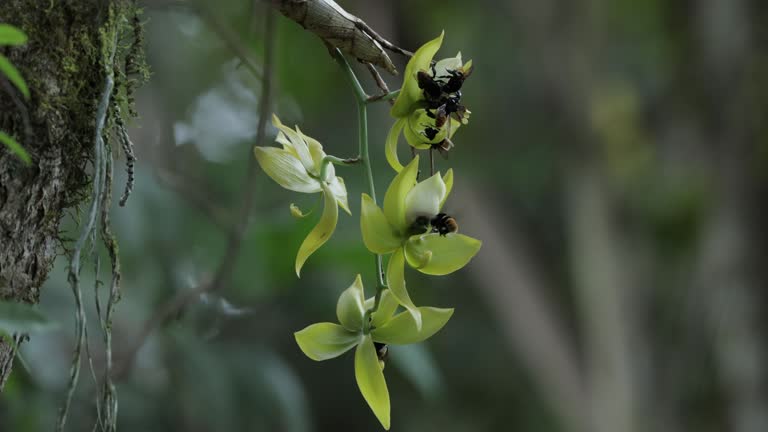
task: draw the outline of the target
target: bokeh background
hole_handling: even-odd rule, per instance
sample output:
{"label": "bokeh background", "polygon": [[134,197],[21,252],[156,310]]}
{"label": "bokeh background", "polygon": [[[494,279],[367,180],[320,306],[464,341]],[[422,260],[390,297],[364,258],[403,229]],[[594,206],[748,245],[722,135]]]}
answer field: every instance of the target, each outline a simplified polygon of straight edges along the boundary
{"label": "bokeh background", "polygon": [[[758,432],[768,431],[765,236],[768,183],[768,3],[758,0],[551,0],[525,1],[403,0],[380,2],[347,0],[338,2],[396,44],[412,50],[446,30],[446,38],[438,59],[461,53],[474,61],[475,72],[465,84],[463,100],[473,114],[469,125],[458,132],[448,160],[437,158],[438,169],[455,168],[457,187],[446,205],[464,232],[485,241],[480,253],[466,268],[449,276],[427,278],[411,270],[406,276],[416,304],[457,308],[444,330],[420,346],[392,347],[386,372],[392,403],[392,430],[579,432],[711,431]],[[337,168],[349,187],[352,218],[342,213],[336,235],[307,262],[300,280],[293,273],[294,254],[318,215],[299,221],[289,215],[289,203],[312,209],[318,197],[284,191],[259,171],[253,186],[246,186],[246,171],[258,125],[266,5],[252,0],[222,0],[201,9],[183,1],[145,0],[146,47],[153,78],[136,95],[140,117],[131,128],[138,158],[136,188],[127,206],[111,213],[122,256],[123,298],[116,311],[114,333],[121,431],[369,431],[381,429],[355,386],[352,354],[322,364],[305,358],[291,335],[310,323],[335,320],[335,299],[360,271],[369,287],[373,285],[372,259],[360,240],[358,208],[364,180],[359,167]],[[273,111],[322,142],[328,152],[344,158],[356,154],[357,121],[352,90],[318,38],[276,13]],[[57,330],[32,337],[0,400],[0,431],[50,431],[63,398],[74,340],[73,305],[62,257],[42,293],[42,310],[60,325]],[[146,332],[147,322],[170,302],[210,280],[219,268],[248,187],[256,190],[251,216],[229,278],[221,289],[197,297]],[[381,195],[393,174],[384,160],[383,142],[392,120],[385,102],[369,109],[371,148],[377,189]],[[93,380],[84,368],[68,430],[90,430],[95,419]],[[91,327],[95,368],[104,366],[97,326]],[[355,65],[369,94],[378,91],[364,67]],[[84,286],[95,283],[93,265],[88,265]],[[120,194],[125,177],[120,168],[114,192]],[[392,89],[399,87],[401,77],[384,76]],[[98,278],[108,280],[106,256]],[[401,72],[407,59],[391,55]]]}

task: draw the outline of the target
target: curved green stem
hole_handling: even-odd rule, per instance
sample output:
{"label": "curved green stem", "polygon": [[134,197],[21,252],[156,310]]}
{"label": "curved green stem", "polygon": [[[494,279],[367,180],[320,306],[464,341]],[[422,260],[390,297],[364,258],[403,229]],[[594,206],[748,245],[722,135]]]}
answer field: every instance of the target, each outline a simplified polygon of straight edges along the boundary
{"label": "curved green stem", "polygon": [[[336,60],[344,70],[353,87],[358,108],[359,132],[359,160],[363,167],[368,181],[368,191],[374,203],[377,203],[375,188],[371,164],[369,154],[367,121],[367,104],[370,98],[365,92],[351,67],[340,51],[336,49],[334,54]],[[369,327],[370,315],[377,310],[383,290],[387,288],[384,278],[382,259],[382,255],[374,254],[377,279],[377,288],[374,306],[370,309],[366,311],[364,321],[367,331]]]}
{"label": "curved green stem", "polygon": [[399,89],[394,91],[387,93],[379,95],[371,96],[366,99],[366,103],[372,103],[391,100],[397,98],[401,90]]}
{"label": "curved green stem", "polygon": [[360,162],[361,160],[360,156],[353,158],[348,158],[344,159],[333,156],[328,155],[323,158],[321,165],[320,179],[326,179],[327,168],[331,163],[344,166],[349,166]]}

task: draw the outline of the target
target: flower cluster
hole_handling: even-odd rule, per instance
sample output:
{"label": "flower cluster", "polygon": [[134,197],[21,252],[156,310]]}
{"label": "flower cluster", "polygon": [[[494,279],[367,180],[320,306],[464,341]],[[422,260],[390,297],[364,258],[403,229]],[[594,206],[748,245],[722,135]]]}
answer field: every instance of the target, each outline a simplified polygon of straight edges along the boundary
{"label": "flower cluster", "polygon": [[[396,173],[385,194],[382,208],[377,205],[373,189],[361,195],[360,222],[363,242],[368,250],[377,256],[377,274],[382,269],[381,258],[388,256],[384,281],[378,280],[375,295],[367,299],[359,273],[351,286],[342,292],[337,302],[336,313],[339,324],[327,322],[313,324],[294,334],[298,345],[311,360],[322,361],[337,357],[355,347],[354,367],[357,384],[364,398],[385,429],[390,428],[390,406],[389,393],[383,373],[387,346],[422,342],[438,332],[452,316],[453,310],[415,305],[406,288],[406,266],[429,275],[446,275],[462,268],[476,255],[481,246],[481,241],[459,233],[456,220],[441,211],[454,185],[453,169],[434,174],[422,181],[418,181],[420,156],[416,155],[406,166],[400,164],[396,152],[398,137],[402,133],[413,148],[431,150],[452,146],[451,139],[460,125],[468,123],[469,111],[460,103],[462,83],[472,71],[471,62],[463,63],[460,55],[436,62],[431,61],[443,41],[443,34],[418,49],[406,67],[404,82],[391,111],[395,121],[386,141],[385,156]],[[350,214],[344,180],[335,174],[333,163],[359,160],[371,179],[370,162],[367,158],[367,137],[361,134],[361,158],[342,159],[327,155],[318,141],[302,133],[298,127],[291,129],[274,116],[273,124],[279,131],[276,140],[282,147],[255,147],[255,155],[262,169],[283,188],[302,193],[322,193],[324,206],[321,218],[302,243],[296,256],[295,269],[298,276],[306,260],[332,236],[338,221],[338,206]],[[305,215],[291,203],[291,213],[301,218]],[[358,106],[363,111],[367,102],[358,95]]]}

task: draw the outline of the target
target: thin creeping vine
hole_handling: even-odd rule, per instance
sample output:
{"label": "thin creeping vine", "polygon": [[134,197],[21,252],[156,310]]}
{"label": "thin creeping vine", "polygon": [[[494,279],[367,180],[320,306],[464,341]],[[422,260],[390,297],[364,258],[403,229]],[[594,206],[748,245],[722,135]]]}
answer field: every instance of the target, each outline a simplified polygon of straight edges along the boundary
{"label": "thin creeping vine", "polygon": [[[435,174],[433,153],[436,148],[449,149],[453,147],[452,137],[460,125],[466,124],[470,113],[460,102],[462,84],[472,71],[471,62],[463,63],[460,55],[435,62],[431,59],[442,44],[443,34],[420,48],[409,60],[401,89],[391,92],[372,66],[368,66],[383,93],[375,96],[367,95],[352,68],[339,49],[330,52],[351,84],[358,111],[358,156],[351,158],[341,158],[326,154],[319,142],[303,133],[298,126],[291,130],[274,115],[273,123],[279,131],[276,140],[282,147],[254,147],[255,156],[264,172],[284,188],[298,192],[323,194],[324,208],[319,221],[302,243],[296,256],[296,272],[298,277],[307,258],[330,238],[336,227],[339,207],[350,213],[345,183],[336,173],[334,166],[362,165],[368,192],[361,195],[361,231],[364,244],[374,257],[376,280],[374,296],[366,299],[360,274],[339,297],[336,309],[339,324],[328,322],[313,324],[294,334],[298,345],[307,356],[318,361],[334,358],[355,347],[355,377],[362,395],[384,428],[390,428],[390,399],[383,372],[389,345],[411,344],[426,340],[442,328],[453,314],[453,309],[417,307],[411,299],[405,284],[405,265],[428,275],[446,275],[464,267],[480,249],[481,241],[458,233],[456,220],[441,210],[453,186],[453,170]],[[390,113],[396,120],[385,141],[385,157],[396,173],[379,207],[370,159],[367,116],[367,104],[394,100]],[[418,182],[419,156],[415,155],[406,167],[397,159],[397,142],[401,133],[412,148],[430,151],[430,178]],[[304,217],[303,213],[292,204],[291,213]],[[383,258],[389,255],[385,270]],[[405,311],[396,313],[401,306]]]}

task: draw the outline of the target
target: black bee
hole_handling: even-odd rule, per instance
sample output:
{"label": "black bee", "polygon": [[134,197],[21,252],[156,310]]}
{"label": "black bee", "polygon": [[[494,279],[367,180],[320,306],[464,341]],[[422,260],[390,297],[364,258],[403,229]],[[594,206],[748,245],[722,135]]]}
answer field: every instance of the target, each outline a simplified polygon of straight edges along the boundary
{"label": "black bee", "polygon": [[437,143],[431,144],[431,149],[438,150],[443,158],[446,159],[448,158],[448,153],[454,146],[453,142],[447,137],[442,141]]}
{"label": "black bee", "polygon": [[[422,70],[417,73],[417,79],[419,88],[422,89],[427,100],[439,100],[443,94],[442,84],[434,79],[434,72],[431,76],[428,72]],[[434,71],[434,66],[432,66],[433,70]]]}
{"label": "black bee", "polygon": [[431,127],[430,125],[426,125],[426,129],[422,132],[421,132],[427,139],[431,140],[435,139],[435,138],[440,131],[439,129]]}
{"label": "black bee", "polygon": [[374,346],[376,350],[377,356],[379,361],[383,363],[385,362],[388,356],[388,347],[385,343],[374,342]]}
{"label": "black bee", "polygon": [[442,236],[452,233],[458,232],[458,223],[454,218],[444,213],[440,213],[431,219],[426,216],[418,216],[409,228],[409,235],[417,235],[429,232],[438,233]]}
{"label": "black bee", "polygon": [[470,76],[473,71],[474,67],[471,67],[467,70],[447,70],[448,75],[441,76],[440,78],[448,78],[448,80],[442,87],[443,92],[448,93],[455,93],[459,92],[462,86],[464,81]]}
{"label": "black bee", "polygon": [[425,216],[418,216],[415,220],[411,225],[408,231],[409,235],[416,235],[423,234],[427,232],[431,229],[431,225],[429,217]]}
{"label": "black bee", "polygon": [[455,219],[445,213],[438,213],[430,222],[432,227],[432,231],[440,234],[438,235],[444,236],[450,233],[458,232],[458,225]]}

